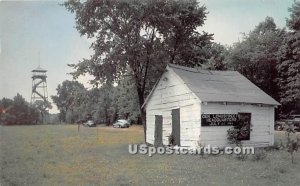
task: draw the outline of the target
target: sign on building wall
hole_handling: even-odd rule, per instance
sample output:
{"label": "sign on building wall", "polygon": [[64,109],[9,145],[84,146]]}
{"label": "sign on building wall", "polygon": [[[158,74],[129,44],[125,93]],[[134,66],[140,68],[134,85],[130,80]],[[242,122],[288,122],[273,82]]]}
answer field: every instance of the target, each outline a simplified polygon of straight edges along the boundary
{"label": "sign on building wall", "polygon": [[202,126],[232,126],[237,124],[237,122],[238,114],[202,114],[201,116],[201,120]]}
{"label": "sign on building wall", "polygon": [[251,113],[239,113],[237,114],[202,114],[201,117],[201,125],[204,126],[234,126],[234,128],[239,129],[238,139],[241,140],[249,140],[250,138],[250,133],[251,117]]}

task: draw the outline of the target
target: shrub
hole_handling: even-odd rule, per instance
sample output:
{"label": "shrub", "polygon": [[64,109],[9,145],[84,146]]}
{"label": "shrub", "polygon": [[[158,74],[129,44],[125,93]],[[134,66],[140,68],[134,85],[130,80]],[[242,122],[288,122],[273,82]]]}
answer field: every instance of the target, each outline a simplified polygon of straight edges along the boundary
{"label": "shrub", "polygon": [[227,139],[230,144],[236,144],[238,146],[242,143],[240,142],[242,141],[238,140],[239,129],[233,128],[229,129],[227,131]]}
{"label": "shrub", "polygon": [[173,134],[171,133],[168,138],[169,144],[170,145],[174,145],[174,141],[175,139]]}
{"label": "shrub", "polygon": [[286,135],[287,139],[286,146],[287,152],[289,152],[291,156],[291,160],[293,164],[294,162],[294,153],[297,152],[300,146],[300,138],[298,136],[297,137],[295,133],[294,126],[291,124],[289,124],[287,129],[286,130]]}

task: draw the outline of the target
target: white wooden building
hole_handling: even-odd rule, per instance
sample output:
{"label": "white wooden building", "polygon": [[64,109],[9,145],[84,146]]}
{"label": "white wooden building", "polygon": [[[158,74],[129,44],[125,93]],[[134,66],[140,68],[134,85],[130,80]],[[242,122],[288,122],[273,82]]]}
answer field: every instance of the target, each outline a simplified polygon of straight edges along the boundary
{"label": "white wooden building", "polygon": [[227,134],[227,130],[238,122],[243,121],[248,128],[248,134],[247,132],[241,137],[243,144],[259,147],[273,145],[274,141],[274,109],[279,103],[265,93],[237,71],[215,71],[192,68],[169,64],[164,73],[147,98],[143,106],[146,110],[146,142],[150,144],[158,144],[169,145],[169,137],[172,133],[176,145],[183,146],[195,147],[199,145],[208,145],[222,147],[228,145]]}

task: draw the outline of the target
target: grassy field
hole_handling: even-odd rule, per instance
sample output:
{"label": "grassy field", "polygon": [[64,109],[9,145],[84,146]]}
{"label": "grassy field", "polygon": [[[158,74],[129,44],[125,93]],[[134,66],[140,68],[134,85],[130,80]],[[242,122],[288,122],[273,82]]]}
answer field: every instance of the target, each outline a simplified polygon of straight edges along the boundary
{"label": "grassy field", "polygon": [[[295,159],[296,163],[292,164],[289,154],[282,150],[269,150],[265,159],[258,161],[254,160],[254,156],[250,156],[244,161],[239,160],[233,155],[206,156],[192,155],[156,155],[152,157],[145,155],[129,155],[128,150],[128,143],[143,143],[143,131],[141,127],[134,126],[128,129],[116,129],[108,127],[89,128],[81,127],[79,134],[75,125],[41,125],[39,126],[14,126],[8,127],[0,126],[0,144],[1,170],[0,185],[122,185],[299,185],[300,181],[300,156],[298,152]],[[276,141],[284,137],[284,132],[276,132]]]}

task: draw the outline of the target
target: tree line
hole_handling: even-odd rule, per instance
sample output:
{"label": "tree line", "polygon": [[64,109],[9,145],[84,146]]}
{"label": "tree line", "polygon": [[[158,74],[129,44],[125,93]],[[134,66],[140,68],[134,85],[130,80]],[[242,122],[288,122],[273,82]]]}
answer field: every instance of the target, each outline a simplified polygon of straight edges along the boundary
{"label": "tree line", "polygon": [[[244,33],[243,38],[229,47],[213,42],[213,35],[198,29],[204,25],[208,12],[205,6],[194,0],[181,1],[175,0],[133,0],[129,1],[117,0],[113,1],[107,0],[89,0],[84,2],[77,0],[69,0],[62,4],[69,11],[75,14],[76,28],[80,34],[95,40],[91,45],[93,52],[89,59],[84,58],[80,61],[68,65],[75,70],[71,73],[75,81],[65,81],[57,87],[57,94],[51,98],[61,112],[59,116],[61,121],[73,123],[81,119],[92,118],[99,122],[110,123],[119,118],[131,119],[145,126],[145,112],[142,107],[146,97],[150,92],[152,88],[164,71],[168,63],[192,67],[198,67],[210,70],[237,70],[272,97],[280,102],[281,106],[276,110],[276,117],[283,117],[287,115],[300,112],[300,2],[296,1],[289,9],[290,15],[286,22],[286,28],[278,28],[272,17],[267,17],[259,23],[248,33]],[[94,87],[88,90],[76,80],[79,76],[89,74],[95,78],[90,82]]]}
{"label": "tree line", "polygon": [[37,101],[33,104],[28,103],[20,94],[18,94],[12,99],[6,98],[2,98],[0,101],[0,124],[3,125],[30,125],[34,124],[45,123],[45,117],[49,116],[48,112],[48,108],[52,108],[50,104],[43,101]]}
{"label": "tree line", "polygon": [[114,86],[109,84],[106,84],[100,87],[95,87],[91,89],[87,90],[82,84],[76,81],[71,81],[67,80],[57,87],[57,95],[52,97],[53,101],[57,106],[60,111],[59,118],[62,122],[71,123],[80,122],[80,123],[90,119],[99,124],[103,124],[104,123],[108,125],[113,123],[116,119],[120,118],[124,118],[130,120],[134,123],[140,123],[140,111],[138,102],[137,98],[137,94],[135,90],[135,84],[129,76],[124,76],[124,78],[118,82],[118,86]]}

